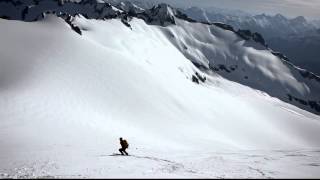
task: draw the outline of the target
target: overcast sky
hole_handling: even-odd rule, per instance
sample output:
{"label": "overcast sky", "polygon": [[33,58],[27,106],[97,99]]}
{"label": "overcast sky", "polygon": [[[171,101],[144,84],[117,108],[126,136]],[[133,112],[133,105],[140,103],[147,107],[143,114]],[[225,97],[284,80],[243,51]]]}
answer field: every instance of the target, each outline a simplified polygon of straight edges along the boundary
{"label": "overcast sky", "polygon": [[282,14],[290,17],[294,17],[302,15],[308,18],[316,19],[320,19],[320,0],[157,0],[166,2],[171,1],[180,4],[188,4],[188,6],[192,5],[205,6],[213,6],[222,8],[235,9],[239,9],[248,12],[262,14],[262,13],[271,14],[281,13]]}

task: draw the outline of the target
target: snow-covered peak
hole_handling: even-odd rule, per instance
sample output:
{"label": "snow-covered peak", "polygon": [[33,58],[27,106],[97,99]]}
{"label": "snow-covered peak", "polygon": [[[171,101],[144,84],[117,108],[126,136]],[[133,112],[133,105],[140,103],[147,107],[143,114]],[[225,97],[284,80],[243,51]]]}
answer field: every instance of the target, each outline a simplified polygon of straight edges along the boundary
{"label": "snow-covered peak", "polygon": [[176,10],[167,4],[162,3],[155,6],[150,9],[149,9],[138,15],[138,17],[144,19],[147,23],[152,24],[158,25],[165,26],[172,24],[175,24],[175,20]]}

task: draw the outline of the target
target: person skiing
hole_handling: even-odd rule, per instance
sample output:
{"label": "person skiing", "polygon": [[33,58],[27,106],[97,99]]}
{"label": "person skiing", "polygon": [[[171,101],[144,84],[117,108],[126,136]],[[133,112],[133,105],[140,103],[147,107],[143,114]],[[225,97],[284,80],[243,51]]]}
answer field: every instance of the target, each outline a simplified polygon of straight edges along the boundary
{"label": "person skiing", "polygon": [[125,155],[123,154],[128,155],[129,155],[126,151],[126,150],[129,146],[128,142],[124,139],[121,137],[119,138],[121,147],[119,150],[122,155]]}

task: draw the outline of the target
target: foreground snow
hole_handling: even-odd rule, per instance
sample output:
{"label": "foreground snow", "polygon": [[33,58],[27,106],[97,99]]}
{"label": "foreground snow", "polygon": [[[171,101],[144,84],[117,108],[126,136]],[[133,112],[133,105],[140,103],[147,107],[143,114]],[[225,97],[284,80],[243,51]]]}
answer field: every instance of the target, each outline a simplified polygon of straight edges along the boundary
{"label": "foreground snow", "polygon": [[[169,41],[161,28],[147,25],[144,21],[135,19],[131,22],[132,30],[116,19],[105,21],[77,19],[82,29],[86,29],[81,36],[73,31],[61,18],[49,17],[43,21],[30,23],[14,21],[0,20],[0,144],[0,177],[234,177],[319,177],[320,120],[318,116],[271,97],[264,93],[225,79],[215,74],[206,75],[201,72]],[[134,156],[127,157],[109,156],[118,150],[118,138],[121,136],[129,140],[130,151]],[[193,83],[191,79],[196,72],[207,77],[207,82],[199,84]],[[272,151],[278,149],[285,151]]]}
{"label": "foreground snow", "polygon": [[[113,155],[112,151],[105,151],[89,150],[84,153],[75,150],[71,147],[66,147],[63,152],[63,156],[52,153],[52,150],[46,151],[39,156],[38,152],[29,153],[23,152],[19,153],[20,161],[14,162],[7,157],[1,157],[2,163],[0,167],[0,178],[129,178],[127,177],[136,178],[318,178],[320,175],[320,150],[297,150],[241,151],[228,151],[208,152],[204,151],[194,152],[150,152],[148,149],[128,150],[134,154],[130,156],[125,156]],[[2,167],[4,162],[6,166]]]}

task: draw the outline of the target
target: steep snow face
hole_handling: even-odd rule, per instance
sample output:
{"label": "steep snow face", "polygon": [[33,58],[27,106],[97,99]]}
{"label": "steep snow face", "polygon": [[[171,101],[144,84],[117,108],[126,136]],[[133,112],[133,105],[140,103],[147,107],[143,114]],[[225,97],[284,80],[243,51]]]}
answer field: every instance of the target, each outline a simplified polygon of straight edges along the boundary
{"label": "steep snow face", "polygon": [[[171,172],[183,166],[190,168],[184,176],[190,177],[194,175],[192,168],[201,168],[200,174],[211,177],[222,175],[226,177],[260,177],[258,171],[251,168],[252,161],[239,165],[233,161],[238,158],[237,162],[252,154],[229,156],[205,155],[211,151],[266,149],[303,149],[320,147],[320,117],[271,97],[264,93],[225,79],[215,73],[205,74],[198,70],[172,42],[168,37],[167,31],[183,31],[183,22],[178,21],[179,25],[176,30],[172,27],[149,26],[141,19],[132,18],[130,29],[118,19],[104,20],[89,20],[83,17],[76,17],[72,22],[82,30],[82,36],[72,30],[65,20],[48,15],[43,21],[29,23],[17,21],[0,20],[0,143],[0,177],[36,177],[40,175],[47,177],[82,177],[77,173],[85,174],[89,177],[132,176],[174,176]],[[118,150],[117,140],[121,136],[129,140],[129,152],[135,155],[130,160],[107,156]],[[214,168],[223,168],[218,174],[211,174],[212,169],[203,167],[212,167],[208,159],[216,159]],[[213,28],[223,37],[231,40],[236,37],[229,32]],[[166,168],[160,172],[151,171],[145,172],[149,168],[161,168],[164,163]],[[206,77],[204,82],[194,83],[193,79]],[[228,172],[223,167],[229,167],[233,173]],[[169,159],[154,158],[165,156]],[[183,164],[174,162],[183,160]],[[182,33],[180,38],[187,38]],[[307,173],[314,172],[307,168]],[[286,161],[281,165],[287,167]],[[243,175],[244,171],[252,173]],[[289,161],[295,163],[296,158]],[[210,28],[202,25],[203,29]],[[225,157],[232,160],[225,161]],[[170,172],[163,175],[163,171]]]}
{"label": "steep snow face", "polygon": [[[319,147],[320,124],[319,117],[288,104],[282,102],[263,93],[214,75],[204,75],[167,39],[162,27],[148,25],[142,20],[134,18],[131,22],[132,30],[116,19],[106,21],[90,20],[78,16],[73,22],[83,29],[82,36],[74,32],[62,19],[49,16],[43,21],[30,23],[0,20],[1,48],[0,68],[1,78],[0,104],[1,128],[0,140],[4,146],[0,150],[2,155],[19,160],[19,156],[14,156],[19,150],[28,151],[43,149],[44,153],[53,147],[56,152],[63,151],[65,146],[82,149],[99,148],[114,152],[116,144],[111,143],[122,135],[132,141],[131,148],[144,147],[161,151],[212,149],[261,149],[298,148]],[[206,77],[206,82],[199,84],[192,82],[194,75]],[[222,36],[229,34],[218,29]],[[297,90],[304,90],[297,84]],[[293,85],[297,81],[292,80]],[[173,30],[171,26],[168,30]]]}
{"label": "steep snow face", "polygon": [[170,26],[162,29],[169,39],[185,56],[198,66],[213,70],[224,77],[231,80],[266,92],[270,95],[308,110],[316,113],[320,112],[319,100],[320,98],[320,78],[314,75],[310,76],[300,69],[274,55],[271,51],[262,45],[251,40],[245,40],[231,31],[223,29],[213,25],[207,25],[200,23],[192,23],[182,20],[176,19],[176,26]]}

